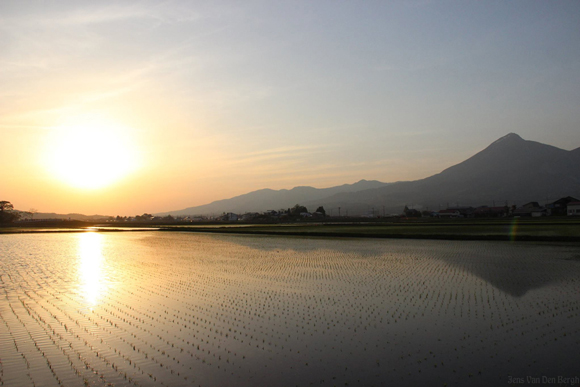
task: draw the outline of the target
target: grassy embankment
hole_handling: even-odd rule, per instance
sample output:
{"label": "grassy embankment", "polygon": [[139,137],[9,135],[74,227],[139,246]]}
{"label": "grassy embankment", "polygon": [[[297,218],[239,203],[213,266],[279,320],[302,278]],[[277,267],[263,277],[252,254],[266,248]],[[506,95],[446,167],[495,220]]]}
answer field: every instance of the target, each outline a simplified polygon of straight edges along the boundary
{"label": "grassy embankment", "polygon": [[205,227],[201,226],[162,226],[161,231],[177,231],[254,234],[339,237],[396,238],[425,239],[471,240],[555,241],[580,242],[580,219],[554,218],[541,220],[531,219],[526,220],[518,219],[484,220],[465,219],[441,220],[418,222],[411,221],[360,223],[322,223],[314,224],[310,223],[292,224],[258,225],[247,225],[243,228],[236,225],[229,225]]}
{"label": "grassy embankment", "polygon": [[546,241],[580,242],[580,218],[563,218],[524,219],[451,219],[447,220],[433,219],[397,219],[363,222],[341,221],[327,222],[303,222],[287,224],[245,224],[235,223],[225,224],[221,223],[205,224],[154,224],[150,223],[104,224],[77,221],[71,222],[40,222],[36,224],[14,224],[10,226],[0,226],[0,233],[67,232],[81,232],[96,226],[98,231],[140,231],[147,230],[218,233],[309,236],[342,237],[387,238],[469,240]]}

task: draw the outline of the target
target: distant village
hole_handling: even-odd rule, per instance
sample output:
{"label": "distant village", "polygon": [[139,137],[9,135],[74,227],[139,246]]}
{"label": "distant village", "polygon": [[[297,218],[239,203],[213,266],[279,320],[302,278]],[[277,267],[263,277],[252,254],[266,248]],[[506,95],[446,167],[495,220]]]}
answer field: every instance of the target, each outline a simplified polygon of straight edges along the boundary
{"label": "distant village", "polygon": [[346,213],[341,213],[340,208],[334,209],[330,215],[323,206],[319,206],[315,211],[311,212],[305,207],[298,204],[291,208],[261,212],[249,212],[242,214],[238,214],[230,212],[212,216],[181,216],[175,217],[168,215],[163,217],[155,216],[147,213],[133,217],[122,217],[110,218],[109,222],[141,222],[145,221],[158,222],[205,222],[209,221],[228,222],[287,222],[301,220],[320,220],[324,218],[418,218],[422,217],[439,218],[471,218],[530,217],[534,218],[552,216],[580,216],[580,200],[573,197],[568,196],[542,206],[537,202],[530,202],[518,207],[514,205],[494,206],[481,206],[477,207],[465,206],[448,207],[439,211],[419,210],[405,206],[401,214],[381,214],[373,209],[367,214],[360,216],[350,216]]}
{"label": "distant village", "polygon": [[[514,218],[527,217],[534,218],[558,216],[580,216],[580,200],[574,197],[568,196],[542,206],[537,202],[530,202],[520,206],[511,205],[497,206],[447,206],[447,208],[435,211],[415,209],[411,206],[404,206],[400,214],[389,214],[381,213],[373,208],[363,215],[349,216],[348,211],[341,211],[340,207],[327,211],[323,206],[319,206],[315,211],[310,211],[304,206],[297,204],[292,208],[259,212],[248,212],[241,214],[230,212],[217,215],[183,216],[157,216],[147,213],[141,215],[129,216],[103,217],[98,220],[114,223],[134,222],[163,223],[225,222],[272,223],[278,222],[313,221],[326,219],[343,220],[364,218],[368,219],[425,218],[495,218],[510,217]],[[36,210],[30,211],[21,211],[15,210],[10,202],[2,201],[0,207],[0,223],[45,221],[50,220],[72,220],[60,218],[35,218]]]}
{"label": "distant village", "polygon": [[558,216],[580,216],[580,200],[570,196],[568,196],[542,206],[537,202],[530,202],[518,207],[514,205],[494,206],[491,207],[486,205],[477,207],[465,206],[467,207],[449,207],[445,209],[437,211],[421,211],[407,208],[406,206],[403,212],[406,217],[421,217],[425,216],[429,217],[448,218],[461,218],[465,217],[476,218],[511,217],[535,217]]}

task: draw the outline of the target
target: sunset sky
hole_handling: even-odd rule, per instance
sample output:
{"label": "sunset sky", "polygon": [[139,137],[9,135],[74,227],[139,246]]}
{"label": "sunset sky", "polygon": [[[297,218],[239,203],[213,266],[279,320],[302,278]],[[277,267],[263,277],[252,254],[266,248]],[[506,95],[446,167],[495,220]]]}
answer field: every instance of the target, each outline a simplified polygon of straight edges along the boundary
{"label": "sunset sky", "polygon": [[465,159],[511,131],[525,138],[567,149],[580,147],[580,1],[201,1],[4,1],[0,2],[0,200],[10,200],[18,210],[37,209],[41,212],[129,215],[175,210],[266,188],[278,189],[306,185],[322,188],[367,179],[387,182],[425,178]]}

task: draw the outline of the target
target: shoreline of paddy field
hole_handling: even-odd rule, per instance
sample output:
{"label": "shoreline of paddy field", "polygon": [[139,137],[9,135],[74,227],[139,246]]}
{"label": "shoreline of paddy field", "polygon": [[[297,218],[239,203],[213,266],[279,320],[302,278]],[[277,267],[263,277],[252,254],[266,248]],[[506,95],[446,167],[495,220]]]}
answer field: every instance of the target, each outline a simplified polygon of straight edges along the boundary
{"label": "shoreline of paddy field", "polygon": [[0,227],[0,234],[100,232],[140,232],[147,231],[211,233],[308,237],[345,238],[413,239],[458,240],[520,241],[541,242],[580,242],[580,222],[567,220],[545,221],[518,220],[496,221],[467,220],[460,222],[402,222],[380,223],[305,223],[283,224],[208,224],[204,225],[162,224],[144,224],[114,225],[80,222],[65,225],[61,223],[52,225],[46,224],[33,227],[31,225]]}

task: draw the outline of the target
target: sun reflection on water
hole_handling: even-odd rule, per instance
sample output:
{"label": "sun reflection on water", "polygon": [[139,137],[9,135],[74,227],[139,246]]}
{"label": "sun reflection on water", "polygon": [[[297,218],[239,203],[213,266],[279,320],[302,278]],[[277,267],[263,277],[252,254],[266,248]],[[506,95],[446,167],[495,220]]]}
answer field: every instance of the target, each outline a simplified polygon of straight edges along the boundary
{"label": "sun reflection on water", "polygon": [[78,256],[79,278],[80,291],[89,307],[95,306],[103,294],[105,289],[105,284],[103,276],[103,262],[104,260],[102,251],[103,247],[103,235],[93,232],[79,234]]}

